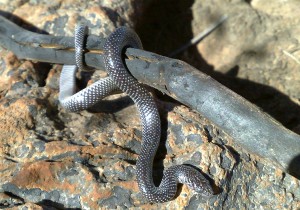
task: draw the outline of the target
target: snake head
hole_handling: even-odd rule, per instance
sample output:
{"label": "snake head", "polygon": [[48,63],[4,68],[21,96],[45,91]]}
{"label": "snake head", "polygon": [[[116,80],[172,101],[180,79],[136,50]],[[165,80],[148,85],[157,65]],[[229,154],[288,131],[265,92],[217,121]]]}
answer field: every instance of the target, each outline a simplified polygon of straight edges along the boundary
{"label": "snake head", "polygon": [[214,193],[213,189],[208,180],[203,176],[201,172],[200,172],[194,168],[189,166],[185,166],[186,169],[182,176],[179,176],[179,181],[184,184],[186,184],[189,188],[193,190],[197,193],[203,196],[208,197],[212,196]]}
{"label": "snake head", "polygon": [[214,193],[214,192],[209,182],[201,173],[197,171],[197,173],[192,176],[189,184],[187,184],[189,187],[197,193],[202,195],[206,197],[209,197],[213,195]]}

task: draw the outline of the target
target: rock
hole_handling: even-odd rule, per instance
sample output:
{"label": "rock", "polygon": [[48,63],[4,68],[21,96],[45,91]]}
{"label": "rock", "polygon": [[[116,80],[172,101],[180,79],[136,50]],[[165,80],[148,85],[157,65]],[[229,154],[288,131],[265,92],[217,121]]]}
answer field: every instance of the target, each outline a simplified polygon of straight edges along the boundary
{"label": "rock", "polygon": [[[199,114],[186,107],[161,96],[156,99],[162,119],[162,140],[154,162],[154,182],[159,185],[164,169],[176,164],[189,164],[199,168],[211,182],[216,195],[206,199],[194,193],[185,186],[181,187],[176,198],[172,201],[161,204],[149,204],[139,191],[136,180],[136,160],[140,151],[141,139],[141,129],[140,118],[134,105],[124,93],[110,96],[89,110],[76,113],[69,113],[58,104],[58,82],[61,66],[19,60],[11,53],[1,48],[0,71],[0,160],[0,206],[8,208],[57,209],[75,208],[80,209],[118,208],[169,209],[248,209],[295,209],[300,208],[300,184],[299,180],[281,171],[272,164],[246,151],[238,145],[229,136]],[[125,23],[132,27],[143,14],[142,8],[151,1],[101,1],[101,5],[91,2],[84,4],[76,1],[55,1],[0,1],[1,8],[30,23],[22,26],[33,25],[46,32],[56,35],[71,35],[77,22],[86,22],[92,33],[106,36],[116,27]],[[223,72],[235,64],[237,56],[243,57],[239,62],[255,63],[255,59],[246,60],[244,46],[250,46],[248,42],[242,46],[228,44],[228,49],[222,48],[231,40],[230,36],[220,41],[221,45],[214,44],[218,40],[212,35],[198,46],[206,61],[215,66],[218,71]],[[243,1],[234,1],[239,4],[218,1],[218,7],[209,10],[211,1],[201,4],[197,0],[193,6],[193,12],[196,12],[199,4],[205,13],[212,13],[223,5],[223,10],[232,11],[237,16],[242,17],[246,14],[249,18],[251,26],[261,27],[269,17],[265,16],[261,24],[257,23],[259,15]],[[261,1],[252,1],[251,5],[269,14],[283,15],[275,4],[267,9]],[[232,33],[240,32],[235,28],[233,24],[243,20],[231,18],[227,22]],[[294,87],[287,89],[279,87],[292,97],[298,94]],[[95,82],[103,72],[97,71],[87,83]],[[266,75],[256,74],[256,79],[264,83]],[[250,38],[244,37],[246,42],[258,40],[253,34]],[[221,57],[229,51],[234,53],[227,59]],[[271,53],[271,43],[275,43],[279,40],[271,40],[267,48]],[[208,44],[220,47],[213,50],[208,48]],[[240,74],[242,78],[251,73],[246,71]],[[199,18],[195,18],[194,27],[199,24]],[[274,67],[278,65],[280,59],[277,57]],[[281,29],[281,19],[276,22]],[[261,62],[272,62],[267,58]],[[269,74],[269,79],[277,76]],[[275,79],[271,85],[279,83]],[[210,21],[204,18],[203,24]],[[252,48],[258,47],[256,42]],[[237,38],[239,34],[231,35]],[[247,31],[240,31],[246,35]],[[256,68],[263,68],[256,64]],[[235,8],[230,9],[228,4]]]}
{"label": "rock", "polygon": [[299,2],[291,0],[284,3],[280,1],[274,1],[271,5],[263,1],[251,1],[247,0],[223,1],[194,1],[190,0],[169,4],[161,3],[161,1],[153,1],[145,11],[140,22],[137,26],[137,30],[143,42],[145,49],[159,54],[168,56],[208,27],[224,15],[229,18],[216,30],[206,37],[202,41],[175,57],[183,60],[217,80],[251,102],[257,105],[289,129],[298,133],[297,127],[300,123],[299,92],[299,37],[299,18],[294,18],[298,14],[294,9],[299,7]]}
{"label": "rock", "polygon": [[[192,8],[194,17],[192,25],[193,34],[196,35],[214,20],[223,15],[227,15],[228,19],[219,29],[197,45],[197,49],[207,64],[205,68],[207,72],[224,84],[247,99],[259,106],[291,130],[295,131],[300,122],[299,114],[300,79],[299,72],[300,58],[299,45],[300,19],[295,17],[297,13],[296,10],[300,6],[299,2],[291,0],[284,3],[280,1],[275,1],[270,4],[266,2],[257,0],[249,1],[238,0],[233,3],[229,3],[232,1],[217,1],[196,1]],[[194,64],[202,70],[205,64],[200,64],[195,61]]]}

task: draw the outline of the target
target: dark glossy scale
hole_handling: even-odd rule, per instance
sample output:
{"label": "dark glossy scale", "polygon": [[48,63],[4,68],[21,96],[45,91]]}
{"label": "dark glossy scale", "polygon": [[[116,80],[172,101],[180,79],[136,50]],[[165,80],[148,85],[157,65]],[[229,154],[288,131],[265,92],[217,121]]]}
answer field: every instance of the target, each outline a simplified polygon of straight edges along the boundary
{"label": "dark glossy scale", "polygon": [[[76,66],[64,66],[60,80],[60,101],[65,108],[71,111],[77,111],[85,109],[99,101],[102,98],[108,95],[118,87],[120,89],[129,95],[137,106],[141,118],[142,126],[142,141],[141,152],[138,158],[136,168],[136,175],[139,187],[144,196],[151,202],[165,202],[170,200],[175,196],[177,189],[177,183],[187,184],[190,188],[199,193],[206,196],[212,195],[213,191],[207,179],[198,171],[191,166],[183,165],[179,165],[173,166],[166,170],[160,185],[156,187],[153,182],[152,174],[153,160],[157,150],[160,140],[161,126],[159,114],[154,100],[148,91],[131,76],[124,65],[122,57],[123,50],[128,47],[135,48],[142,48],[141,41],[134,31],[125,27],[119,28],[108,37],[104,46],[104,58],[106,70],[108,71],[109,77],[99,81],[75,94],[75,78]],[[82,46],[83,40],[79,37],[84,37],[84,30],[77,30],[75,35],[77,44],[76,53],[77,66],[82,67]]]}
{"label": "dark glossy scale", "polygon": [[104,57],[106,70],[108,71],[110,77],[119,88],[130,96],[136,105],[141,116],[142,128],[142,143],[141,152],[138,158],[137,163],[136,175],[139,187],[144,196],[151,202],[165,202],[170,200],[175,196],[177,189],[177,183],[181,183],[186,184],[195,191],[204,195],[209,196],[213,194],[213,191],[207,179],[198,171],[192,167],[184,165],[173,166],[165,171],[161,184],[157,187],[154,185],[152,175],[153,160],[159,144],[161,131],[161,126],[159,114],[154,100],[148,91],[131,76],[124,65],[122,58],[123,49],[127,47],[136,48],[143,48],[140,39],[134,31],[125,27],[119,28],[107,38],[104,48]]}

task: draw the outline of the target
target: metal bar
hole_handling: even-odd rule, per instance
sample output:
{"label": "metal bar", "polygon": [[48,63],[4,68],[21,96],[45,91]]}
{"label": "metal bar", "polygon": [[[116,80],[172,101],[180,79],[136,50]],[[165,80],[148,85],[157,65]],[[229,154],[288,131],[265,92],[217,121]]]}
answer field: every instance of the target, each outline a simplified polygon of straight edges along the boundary
{"label": "metal bar", "polygon": [[[125,61],[129,70],[133,76],[141,82],[155,88],[188,106],[196,110],[213,123],[232,137],[234,141],[249,151],[267,159],[271,161],[285,171],[299,178],[300,176],[300,136],[283,127],[280,123],[243,98],[200,71],[185,63],[179,60],[173,59],[142,50],[128,48],[126,51],[127,58]],[[31,59],[45,62],[65,64],[75,64],[74,59],[74,48],[73,37],[57,37],[32,33],[23,29],[0,16],[0,43],[2,46],[16,54],[20,58]],[[87,65],[99,69],[104,69],[103,56],[102,47],[106,39],[90,35],[88,39],[86,47],[88,52],[85,55],[85,61]]]}

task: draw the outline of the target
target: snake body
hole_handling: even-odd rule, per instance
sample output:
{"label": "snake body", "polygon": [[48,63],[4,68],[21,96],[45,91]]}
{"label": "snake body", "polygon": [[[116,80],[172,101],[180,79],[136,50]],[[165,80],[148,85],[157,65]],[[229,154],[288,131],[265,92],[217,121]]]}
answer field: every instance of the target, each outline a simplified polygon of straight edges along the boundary
{"label": "snake body", "polygon": [[[65,77],[74,77],[75,74],[64,66],[63,72],[60,78],[62,93],[60,98],[64,107],[72,111],[77,111],[85,108],[99,99],[111,93],[117,87],[129,95],[136,105],[141,116],[142,128],[142,140],[141,151],[136,164],[136,175],[139,188],[143,195],[151,202],[165,202],[170,200],[175,196],[177,189],[177,184],[180,183],[186,184],[196,192],[206,196],[212,195],[213,191],[207,179],[197,170],[191,166],[183,165],[177,165],[171,167],[165,171],[161,183],[158,187],[154,185],[152,174],[153,160],[160,142],[161,125],[158,110],[154,100],[148,91],[131,76],[124,65],[122,58],[123,50],[128,47],[137,48],[142,48],[141,41],[134,31],[125,27],[120,27],[108,37],[104,46],[104,57],[105,67],[109,74],[109,78],[102,82],[101,85],[96,85],[92,88],[89,87],[72,96],[71,94],[74,89],[74,80],[67,82],[71,79]],[[71,73],[64,73],[64,71],[68,71]],[[93,100],[88,101],[85,101],[91,98]],[[109,87],[104,87],[104,85],[109,85]]]}
{"label": "snake body", "polygon": [[76,112],[87,109],[98,102],[103,98],[109,95],[115,91],[119,89],[114,83],[109,77],[104,78],[96,82],[82,90],[76,93],[76,75],[77,69],[84,69],[83,61],[83,48],[84,38],[87,32],[87,27],[80,25],[75,28],[75,59],[76,65],[64,65],[60,77],[60,83],[59,100],[62,106],[69,111]]}

